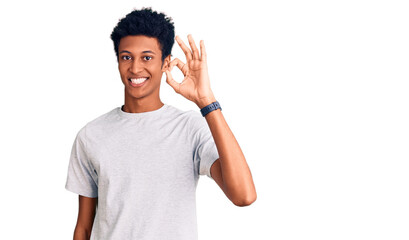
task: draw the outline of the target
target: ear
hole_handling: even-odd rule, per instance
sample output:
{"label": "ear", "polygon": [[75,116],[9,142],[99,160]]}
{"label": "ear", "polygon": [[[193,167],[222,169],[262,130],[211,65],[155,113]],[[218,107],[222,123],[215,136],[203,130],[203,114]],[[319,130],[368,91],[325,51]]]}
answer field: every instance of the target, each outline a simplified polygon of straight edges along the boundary
{"label": "ear", "polygon": [[171,59],[171,55],[167,55],[169,56],[165,57],[162,67],[162,72],[166,72],[164,71],[168,70],[168,64],[170,63]]}

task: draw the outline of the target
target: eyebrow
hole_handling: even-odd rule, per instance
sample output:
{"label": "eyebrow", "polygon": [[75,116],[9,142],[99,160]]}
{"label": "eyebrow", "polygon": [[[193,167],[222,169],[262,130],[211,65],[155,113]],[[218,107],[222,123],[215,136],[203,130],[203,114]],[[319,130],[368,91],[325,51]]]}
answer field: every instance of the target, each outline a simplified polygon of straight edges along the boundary
{"label": "eyebrow", "polygon": [[[150,50],[146,50],[146,51],[141,52],[144,53],[149,53],[156,54],[154,52]],[[127,53],[131,53],[130,54],[132,53],[126,50],[124,50],[119,53],[125,53],[123,52]]]}

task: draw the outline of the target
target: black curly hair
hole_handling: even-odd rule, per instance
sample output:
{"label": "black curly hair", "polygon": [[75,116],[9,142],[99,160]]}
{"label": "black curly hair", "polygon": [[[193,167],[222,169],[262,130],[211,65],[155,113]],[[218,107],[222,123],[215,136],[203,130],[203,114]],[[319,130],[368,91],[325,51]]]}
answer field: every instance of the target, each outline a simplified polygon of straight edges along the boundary
{"label": "black curly hair", "polygon": [[156,37],[159,43],[162,53],[162,65],[164,60],[171,52],[174,42],[175,35],[174,30],[174,24],[171,17],[167,17],[164,13],[160,13],[153,11],[151,7],[143,7],[140,11],[134,8],[132,12],[128,13],[124,18],[120,19],[117,25],[113,30],[110,36],[114,44],[114,49],[117,57],[117,61],[119,61],[118,49],[120,41],[120,39],[129,35],[144,35],[150,37]]}

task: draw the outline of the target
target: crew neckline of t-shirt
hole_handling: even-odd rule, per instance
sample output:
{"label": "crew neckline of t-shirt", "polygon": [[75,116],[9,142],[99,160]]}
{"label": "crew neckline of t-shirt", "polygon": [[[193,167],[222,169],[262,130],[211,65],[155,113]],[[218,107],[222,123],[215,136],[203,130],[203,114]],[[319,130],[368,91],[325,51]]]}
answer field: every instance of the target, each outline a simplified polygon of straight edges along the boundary
{"label": "crew neckline of t-shirt", "polygon": [[132,113],[126,112],[121,109],[124,105],[122,105],[119,107],[117,107],[117,112],[121,117],[129,119],[132,119],[144,117],[150,116],[149,117],[158,115],[159,114],[169,107],[169,105],[164,103],[164,105],[158,109],[152,111],[137,113]]}

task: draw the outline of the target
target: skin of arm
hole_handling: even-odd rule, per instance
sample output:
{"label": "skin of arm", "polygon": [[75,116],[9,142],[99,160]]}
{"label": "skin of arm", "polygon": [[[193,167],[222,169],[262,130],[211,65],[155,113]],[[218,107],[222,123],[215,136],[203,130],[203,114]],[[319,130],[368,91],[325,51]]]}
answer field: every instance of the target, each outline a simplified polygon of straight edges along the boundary
{"label": "skin of arm", "polygon": [[[212,164],[210,171],[212,177],[230,200],[237,206],[247,206],[253,203],[257,197],[255,188],[251,173],[244,156],[238,143],[224,118],[220,108],[209,113],[205,117],[218,150],[219,158]],[[217,101],[213,99],[198,105],[202,108],[215,101]]]}
{"label": "skin of arm", "polygon": [[[239,145],[228,125],[220,109],[217,109],[207,114],[205,117],[212,134],[214,140],[220,157],[212,165],[210,171],[211,176],[223,191],[228,198],[237,206],[247,206],[251,204],[256,200],[257,196],[251,173],[245,158]],[[175,39],[185,54],[187,63],[183,63],[180,59],[176,58],[170,62],[167,67],[163,70],[166,74],[166,82],[173,88],[175,92],[194,102],[200,109],[216,101],[210,86],[207,63],[207,56],[203,40],[200,41],[200,54],[198,49],[191,34],[188,34],[188,40],[191,48],[190,50],[178,35]],[[173,79],[171,72],[175,65],[182,71],[184,78],[180,84]]]}
{"label": "skin of arm", "polygon": [[96,209],[98,202],[98,198],[91,198],[80,195],[79,196],[79,210],[78,214],[77,223],[74,231],[74,235],[73,239],[76,240],[89,240],[90,238],[92,227],[94,222],[94,218],[96,213]]}

